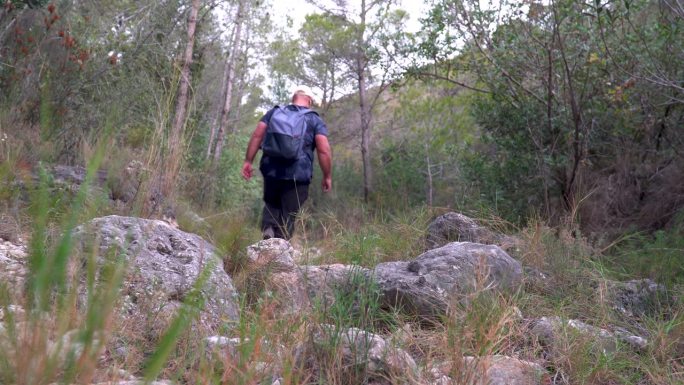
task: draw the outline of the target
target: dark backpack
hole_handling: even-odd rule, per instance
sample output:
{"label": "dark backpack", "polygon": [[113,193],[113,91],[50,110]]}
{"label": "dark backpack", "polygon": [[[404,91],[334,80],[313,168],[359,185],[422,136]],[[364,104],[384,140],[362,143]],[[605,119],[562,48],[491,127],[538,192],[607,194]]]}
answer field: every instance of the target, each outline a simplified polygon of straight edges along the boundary
{"label": "dark backpack", "polygon": [[302,155],[307,127],[306,115],[311,114],[319,115],[314,111],[307,109],[301,111],[298,107],[295,111],[285,107],[275,106],[266,130],[265,136],[261,147],[264,154],[273,157],[289,160],[296,160]]}

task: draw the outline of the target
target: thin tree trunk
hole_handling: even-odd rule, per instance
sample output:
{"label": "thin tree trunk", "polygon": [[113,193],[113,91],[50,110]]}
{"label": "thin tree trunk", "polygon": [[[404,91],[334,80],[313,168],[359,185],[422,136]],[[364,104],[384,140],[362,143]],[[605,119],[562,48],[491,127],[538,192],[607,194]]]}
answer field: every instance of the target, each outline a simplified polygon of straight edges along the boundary
{"label": "thin tree trunk", "polygon": [[366,88],[366,69],[367,61],[365,53],[364,42],[366,7],[365,0],[361,0],[360,29],[357,36],[358,51],[356,61],[356,70],[358,78],[359,103],[361,122],[361,147],[364,179],[363,184],[364,201],[368,202],[370,193],[372,192],[372,173],[369,146],[370,142],[371,119],[367,101]]}
{"label": "thin tree trunk", "polygon": [[216,148],[214,154],[213,163],[214,167],[219,161],[221,156],[226,134],[228,127],[228,122],[231,110],[233,89],[235,81],[235,69],[237,57],[240,49],[242,25],[245,17],[244,6],[245,0],[241,0],[238,5],[236,20],[236,29],[230,55],[227,64],[227,70],[228,74],[225,86],[225,100],[221,115],[221,121],[216,141]]}
{"label": "thin tree trunk", "polygon": [[427,197],[427,204],[429,208],[433,206],[433,177],[431,167],[431,162],[428,143],[426,141],[425,145],[427,172],[427,182],[428,186]]}
{"label": "thin tree trunk", "polygon": [[576,203],[575,198],[578,191],[576,185],[577,180],[584,157],[584,125],[582,115],[582,111],[579,105],[573,84],[574,84],[572,75],[565,52],[562,38],[559,31],[558,26],[560,23],[554,3],[552,1],[552,9],[555,23],[554,28],[558,44],[560,56],[565,74],[566,82],[568,88],[567,95],[571,109],[572,121],[574,130],[572,146],[573,148],[573,162],[567,184],[563,188],[563,196],[567,209],[571,211],[576,209]]}
{"label": "thin tree trunk", "polygon": [[[237,84],[235,94],[235,98],[238,102],[235,109],[234,119],[233,121],[237,123],[240,122],[243,109],[239,101],[241,101],[245,93],[245,89],[247,84],[246,78],[247,74],[246,67],[245,67],[248,62],[248,53],[244,49],[239,57],[235,68],[238,75],[234,75],[236,79],[235,83]],[[252,27],[251,23],[246,23],[245,29],[245,36],[242,43],[242,47],[249,47],[251,39]],[[231,131],[233,135],[236,131],[236,125],[233,123]]]}
{"label": "thin tree trunk", "polygon": [[192,59],[197,18],[198,13],[200,6],[200,0],[193,0],[188,19],[188,38],[183,57],[183,63],[177,97],[176,107],[174,119],[169,138],[169,157],[167,161],[167,166],[164,172],[161,189],[164,196],[168,196],[172,191],[172,187],[179,172],[182,158],[184,129],[187,116],[188,92],[190,85],[190,67],[192,63]]}
{"label": "thin tree trunk", "polygon": [[[206,154],[206,159],[210,159],[212,154],[214,151],[216,143],[216,139],[218,128],[222,114],[222,112],[225,104],[221,103],[221,113],[217,113],[214,119],[214,121],[211,127],[208,142]],[[222,80],[223,80],[222,84],[226,85],[228,80],[229,74],[229,68],[227,64],[224,68],[224,74]],[[221,95],[221,101],[223,101],[225,96],[225,92],[222,88],[220,95]]]}
{"label": "thin tree trunk", "polygon": [[363,184],[364,200],[368,203],[369,196],[372,191],[372,174],[369,148],[370,138],[370,130],[369,113],[367,107],[365,84],[365,76],[361,75],[358,82],[359,86],[359,103],[361,119],[361,129],[362,133],[361,142],[361,147],[364,179]]}

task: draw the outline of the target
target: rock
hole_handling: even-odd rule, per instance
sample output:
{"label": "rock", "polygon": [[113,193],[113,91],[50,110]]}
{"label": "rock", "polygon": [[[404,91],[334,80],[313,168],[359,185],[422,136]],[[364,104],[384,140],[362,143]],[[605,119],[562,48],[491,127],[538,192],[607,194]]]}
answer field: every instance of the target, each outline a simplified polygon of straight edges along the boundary
{"label": "rock", "polygon": [[373,273],[379,289],[383,294],[382,300],[384,305],[414,314],[425,319],[434,319],[446,314],[449,303],[458,300],[463,296],[477,290],[490,289],[513,292],[519,288],[522,282],[522,265],[497,246],[463,242],[454,242],[439,248],[427,251],[410,262],[390,262],[378,264]]}
{"label": "rock", "polygon": [[[232,338],[221,336],[212,336],[205,339],[207,358],[212,360],[220,366],[224,366],[224,370],[232,370],[236,369],[232,365],[239,363],[247,363],[249,367],[254,372],[250,374],[261,379],[258,383],[263,384],[271,384],[278,380],[282,371],[282,364],[281,360],[285,353],[285,347],[281,345],[273,344],[266,340],[258,340],[255,345],[247,338]],[[257,361],[253,359],[266,358],[269,362]],[[247,346],[246,351],[241,349],[242,346]],[[247,357],[241,356],[246,353]],[[253,352],[257,354],[252,356]],[[253,377],[250,381],[254,381]]]}
{"label": "rock", "polygon": [[434,362],[432,361],[427,363],[428,365],[425,370],[424,375],[430,379],[430,384],[439,385],[455,385],[458,383],[450,377],[457,370],[454,366],[452,362]]}
{"label": "rock", "polygon": [[[176,312],[205,268],[209,268],[208,277],[201,293],[205,303],[199,314],[202,327],[209,331],[214,330],[228,322],[236,321],[238,317],[237,294],[233,286],[231,278],[223,271],[221,262],[217,255],[213,246],[198,236],[178,230],[161,221],[119,216],[108,216],[94,219],[74,230],[74,238],[80,242],[81,250],[87,254],[94,244],[96,254],[101,264],[114,249],[126,260],[128,271],[123,284],[124,302],[127,302],[129,315],[135,317],[146,317],[149,311],[161,313],[156,316],[168,320],[175,316]],[[146,303],[145,308],[141,307],[141,303]],[[149,308],[150,301],[153,309]]]}
{"label": "rock", "polygon": [[[84,339],[84,331],[80,330],[70,330],[61,336],[59,341],[50,344],[48,352],[49,356],[56,357],[60,367],[67,362],[71,362],[80,358],[86,347]],[[101,332],[96,332],[91,338],[91,346],[97,348],[100,346],[103,336]]]}
{"label": "rock", "polygon": [[334,304],[337,299],[344,298],[348,298],[356,296],[360,293],[365,293],[369,287],[373,285],[370,280],[370,270],[359,266],[338,264],[331,265],[311,266],[301,266],[300,268],[307,286],[308,293],[310,301],[315,304],[328,307]]}
{"label": "rock", "polygon": [[[539,364],[501,355],[479,357],[464,357],[461,365],[456,367],[451,363],[432,364],[426,372],[432,379],[431,384],[448,385],[454,385],[463,383],[474,384],[501,385],[540,385],[550,383],[548,372]],[[459,374],[459,382],[450,377],[454,372]]]}
{"label": "rock", "polygon": [[14,217],[16,216],[0,213],[0,242],[8,241],[14,244],[19,244],[23,243],[21,238],[21,234],[22,230],[19,221]]}
{"label": "rock", "polygon": [[271,272],[291,272],[296,270],[297,266],[294,260],[294,249],[288,241],[278,238],[272,238],[267,240],[261,241],[247,248],[247,254],[248,262],[247,267],[251,270],[267,270]]}
{"label": "rock", "polygon": [[[80,166],[54,165],[52,168],[50,173],[52,177],[52,182],[55,186],[62,187],[69,191],[77,192],[81,185],[85,182],[87,171],[84,167]],[[100,187],[104,186],[107,178],[107,173],[103,170],[98,170],[95,175],[94,180],[90,182],[94,186]]]}
{"label": "rock", "polygon": [[410,355],[402,349],[394,346],[380,336],[357,328],[338,328],[332,325],[320,325],[320,327],[313,331],[313,349],[318,352],[325,351],[331,353],[333,357],[340,357],[342,367],[356,373],[364,373],[363,377],[370,383],[389,383],[393,384],[414,383],[418,370],[416,363]]}
{"label": "rock", "polygon": [[154,381],[148,382],[144,380],[140,379],[134,380],[113,381],[94,383],[91,385],[174,385],[174,383],[170,381],[165,380],[159,381]]}
{"label": "rock", "polygon": [[454,212],[449,212],[438,217],[431,222],[427,229],[426,242],[426,250],[438,248],[452,242],[469,242],[485,244],[494,244],[498,245],[505,250],[510,247],[516,246],[518,242],[514,238],[496,233],[480,225],[474,220],[462,214]]}
{"label": "rock", "polygon": [[[81,185],[85,180],[87,171],[84,167],[80,166],[56,165],[52,169],[52,175],[56,184],[69,185]],[[102,185],[106,179],[107,172],[103,170],[98,170],[95,175],[95,184]]]}
{"label": "rock", "polygon": [[114,200],[119,200],[125,203],[131,202],[136,196],[142,181],[144,167],[141,161],[133,160],[121,171],[120,175],[114,176],[109,182],[111,193],[111,198]]}
{"label": "rock", "polygon": [[21,295],[25,284],[28,273],[28,253],[27,246],[22,244],[17,244],[7,241],[0,241],[0,284],[4,284],[9,290],[12,296],[17,297]]}
{"label": "rock", "polygon": [[628,317],[639,318],[646,316],[657,316],[670,311],[670,308],[673,304],[673,298],[669,295],[665,286],[658,284],[650,279],[641,279],[624,282],[610,281],[605,282],[605,288],[607,292],[607,297],[610,302],[611,307],[619,313]]}
{"label": "rock", "polygon": [[465,366],[473,371],[476,382],[491,385],[541,385],[547,383],[548,373],[541,365],[511,357],[498,355],[483,357],[464,357]]}
{"label": "rock", "polygon": [[256,292],[268,295],[276,302],[280,311],[291,314],[300,313],[310,307],[306,284],[302,273],[294,261],[294,250],[288,241],[278,238],[273,238],[261,241],[247,248],[247,262],[244,268],[247,276],[248,291],[252,294]]}
{"label": "rock", "polygon": [[237,337],[233,338],[222,336],[211,336],[204,339],[208,350],[222,350],[226,349],[229,351],[231,356],[236,356],[236,347],[241,343],[241,339]]}
{"label": "rock", "polygon": [[567,338],[573,338],[573,334],[592,343],[601,351],[605,353],[612,353],[616,351],[619,341],[631,347],[635,350],[642,350],[647,347],[648,341],[642,337],[634,335],[623,329],[617,328],[615,332],[593,326],[577,320],[564,320],[559,317],[542,317],[531,324],[530,332],[534,336],[553,353],[561,347],[564,342],[560,339]]}
{"label": "rock", "polygon": [[25,316],[25,311],[22,306],[14,305],[10,305],[6,307],[0,307],[0,322],[5,320],[5,318],[11,318],[15,320],[18,318],[19,320],[23,320]]}

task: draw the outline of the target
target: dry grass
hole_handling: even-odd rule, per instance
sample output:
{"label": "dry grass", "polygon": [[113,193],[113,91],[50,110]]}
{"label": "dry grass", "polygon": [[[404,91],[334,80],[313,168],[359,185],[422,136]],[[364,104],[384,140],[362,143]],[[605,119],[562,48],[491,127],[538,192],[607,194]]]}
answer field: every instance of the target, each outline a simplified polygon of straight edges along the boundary
{"label": "dry grass", "polygon": [[[222,332],[237,341],[233,347],[209,350],[204,337],[192,323],[172,341],[174,345],[158,375],[181,383],[204,384],[254,384],[280,377],[282,384],[358,384],[370,381],[366,364],[341,360],[341,347],[334,337],[312,345],[312,331],[331,323],[340,329],[355,326],[381,335],[394,346],[410,352],[421,370],[411,379],[402,378],[402,373],[385,373],[390,383],[435,383],[435,372],[450,376],[457,384],[479,384],[487,365],[466,365],[465,358],[504,355],[539,363],[548,369],[551,384],[675,384],[684,382],[684,308],[680,301],[669,314],[640,321],[649,335],[650,344],[645,352],[635,353],[620,344],[616,353],[606,354],[597,349],[596,342],[585,335],[568,331],[559,337],[553,351],[529,337],[529,320],[552,315],[578,319],[599,327],[624,324],[612,310],[601,289],[611,274],[598,262],[596,249],[574,228],[552,228],[537,219],[517,234],[520,241],[516,254],[524,264],[545,273],[548,279],[528,282],[524,290],[514,295],[497,294],[485,286],[486,270],[479,273],[475,292],[453,299],[448,314],[440,323],[427,326],[380,308],[371,290],[356,293],[354,300],[338,301],[338,309],[312,307],[310,311],[287,315],[280,312],[280,305],[268,293],[249,287],[250,279],[239,279],[246,247],[260,237],[245,211],[205,214],[197,222],[189,207],[178,216],[181,228],[198,233],[215,245],[226,260],[226,266],[244,296],[239,324]],[[47,309],[4,319],[1,324],[11,333],[0,336],[0,383],[48,384],[55,382],[88,383],[145,376],[147,360],[163,342],[161,336],[168,330],[178,309],[161,307],[152,300],[136,303],[142,310],[135,318],[126,313],[115,286],[92,286],[105,300],[92,303],[84,313],[74,290],[65,292],[61,305],[55,286],[49,287],[55,299]],[[345,216],[307,212],[300,217],[295,243],[305,248],[321,247],[324,251],[312,263],[355,263],[369,267],[383,261],[411,259],[422,252],[424,232],[432,212],[422,209],[399,215],[371,214],[358,207]],[[57,358],[54,342],[76,335],[88,347],[66,361]],[[29,298],[10,298],[7,290],[0,294],[0,308],[18,303],[31,310]],[[59,226],[47,226],[41,234],[44,240],[60,240]],[[484,222],[510,230],[510,225],[495,218]],[[45,252],[59,253],[60,248],[42,242]],[[355,312],[358,300],[365,300],[365,313]],[[93,314],[101,314],[96,325],[89,320]],[[73,281],[70,289],[83,283]],[[8,220],[10,226],[20,225]]]}

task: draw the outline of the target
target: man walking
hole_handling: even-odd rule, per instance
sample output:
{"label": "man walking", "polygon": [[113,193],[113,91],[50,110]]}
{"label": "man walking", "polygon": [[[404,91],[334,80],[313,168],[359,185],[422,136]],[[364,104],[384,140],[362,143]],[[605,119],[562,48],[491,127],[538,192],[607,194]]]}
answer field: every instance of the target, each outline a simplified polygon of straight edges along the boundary
{"label": "man walking", "polygon": [[[260,120],[251,136],[242,168],[242,175],[248,181],[253,175],[252,163],[260,147],[264,151],[259,168],[264,178],[263,195],[264,204],[261,227],[264,240],[274,237],[290,239],[293,234],[296,214],[308,197],[308,190],[313,174],[313,153],[315,148],[323,175],[322,186],[323,192],[329,192],[332,186],[331,171],[331,149],[327,138],[328,132],[325,123],[311,108],[314,103],[314,96],[307,86],[298,86],[292,97],[292,103],[282,108],[277,106],[268,111]],[[286,144],[272,145],[270,139],[275,136],[276,142],[281,143],[277,138],[285,136],[273,131],[285,132],[289,130],[297,131],[297,125],[302,125],[299,136],[295,131],[287,140]],[[294,148],[289,155],[284,154],[289,147]],[[298,143],[303,139],[302,144],[296,147],[290,143]],[[282,121],[295,122],[288,125]]]}

